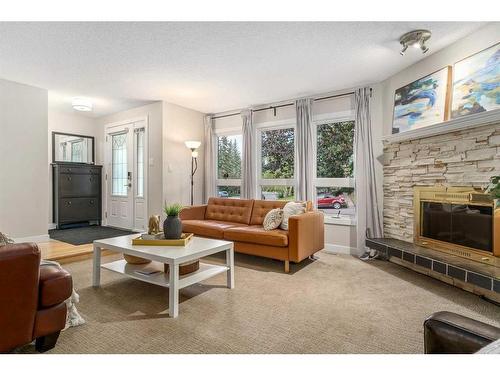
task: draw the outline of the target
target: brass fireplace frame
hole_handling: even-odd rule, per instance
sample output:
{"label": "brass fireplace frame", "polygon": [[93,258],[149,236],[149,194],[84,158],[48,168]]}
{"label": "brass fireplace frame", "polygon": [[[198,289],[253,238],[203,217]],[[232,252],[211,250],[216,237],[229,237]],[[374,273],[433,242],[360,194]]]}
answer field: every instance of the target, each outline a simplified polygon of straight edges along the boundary
{"label": "brass fireplace frame", "polygon": [[[429,248],[494,266],[500,267],[500,199],[494,199],[488,194],[470,187],[447,187],[438,185],[430,187],[414,187],[414,196],[413,200],[414,212],[414,243]],[[486,251],[425,237],[421,235],[422,220],[421,209],[421,202],[428,202],[458,204],[471,204],[493,208],[492,230],[493,238],[493,249],[492,253]]]}

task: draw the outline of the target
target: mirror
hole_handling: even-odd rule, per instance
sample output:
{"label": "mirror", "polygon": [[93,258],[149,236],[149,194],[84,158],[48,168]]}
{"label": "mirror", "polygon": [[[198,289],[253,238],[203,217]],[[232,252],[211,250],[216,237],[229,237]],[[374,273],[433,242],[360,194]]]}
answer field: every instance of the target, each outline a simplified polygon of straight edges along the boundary
{"label": "mirror", "polygon": [[54,163],[61,162],[83,163],[90,164],[94,164],[94,137],[72,134],[53,132],[52,135],[52,158]]}

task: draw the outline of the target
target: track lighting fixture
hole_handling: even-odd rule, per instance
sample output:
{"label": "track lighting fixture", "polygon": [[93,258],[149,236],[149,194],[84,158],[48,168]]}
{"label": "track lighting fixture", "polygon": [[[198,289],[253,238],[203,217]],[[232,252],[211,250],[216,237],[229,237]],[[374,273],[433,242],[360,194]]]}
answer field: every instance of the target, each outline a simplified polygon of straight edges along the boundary
{"label": "track lighting fixture", "polygon": [[416,30],[406,33],[400,37],[400,43],[402,46],[400,53],[403,57],[409,46],[413,46],[414,48],[419,49],[425,54],[429,49],[425,44],[427,40],[429,40],[431,36],[431,32],[428,30],[419,29],[421,30]]}

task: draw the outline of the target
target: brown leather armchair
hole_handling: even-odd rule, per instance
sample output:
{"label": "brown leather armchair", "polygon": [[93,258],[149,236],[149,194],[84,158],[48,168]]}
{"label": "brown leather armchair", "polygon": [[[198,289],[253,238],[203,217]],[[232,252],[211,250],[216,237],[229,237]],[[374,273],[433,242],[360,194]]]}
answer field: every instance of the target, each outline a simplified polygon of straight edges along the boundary
{"label": "brown leather armchair", "polygon": [[424,323],[424,349],[426,354],[472,354],[494,341],[500,339],[500,328],[454,313],[445,311],[441,311],[433,314],[426,319]]}
{"label": "brown leather armchair", "polygon": [[67,310],[65,302],[72,294],[72,279],[70,274],[60,267],[49,265],[40,267],[40,251],[35,243],[20,243],[0,247],[0,352],[8,352],[18,347],[36,340],[35,346],[38,351],[42,352],[52,349],[55,345],[60,332],[65,326]]}

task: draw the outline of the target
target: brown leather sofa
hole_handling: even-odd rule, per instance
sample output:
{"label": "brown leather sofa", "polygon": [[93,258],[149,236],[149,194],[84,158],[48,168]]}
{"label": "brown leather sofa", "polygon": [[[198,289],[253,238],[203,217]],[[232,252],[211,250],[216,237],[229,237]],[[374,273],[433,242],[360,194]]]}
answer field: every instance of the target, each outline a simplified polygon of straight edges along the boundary
{"label": "brown leather sofa", "polygon": [[500,339],[500,328],[489,325],[461,315],[446,311],[442,311],[433,314],[426,319],[424,323],[424,349],[426,354],[472,354],[494,341]]}
{"label": "brown leather sofa", "polygon": [[266,214],[273,208],[283,208],[287,201],[250,200],[219,198],[210,198],[207,205],[187,207],[181,211],[180,215],[183,225],[183,231],[204,237],[223,239],[234,242],[234,248],[236,252],[260,256],[284,261],[285,267],[285,272],[289,272],[289,262],[300,262],[320,250],[324,248],[324,218],[322,212],[312,210],[312,203],[307,201],[307,213],[290,217],[288,231],[280,229],[268,231],[264,230],[262,225]]}
{"label": "brown leather sofa", "polygon": [[42,352],[52,349],[55,345],[60,332],[65,327],[67,309],[65,302],[72,294],[72,278],[68,272],[57,266],[48,265],[40,266],[40,252],[36,244],[30,243],[20,243],[0,247],[0,352],[8,352],[18,347],[36,340],[35,346],[38,351]]}

